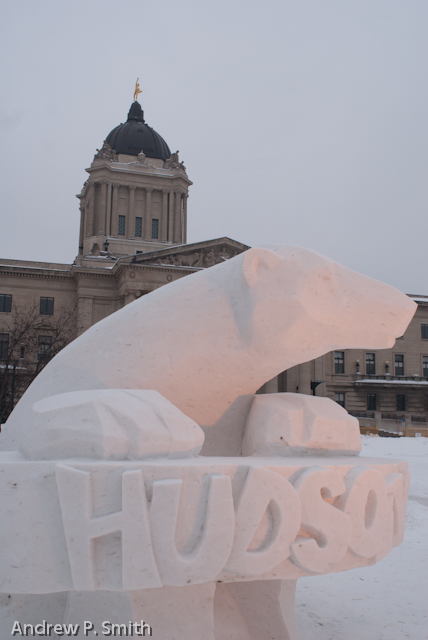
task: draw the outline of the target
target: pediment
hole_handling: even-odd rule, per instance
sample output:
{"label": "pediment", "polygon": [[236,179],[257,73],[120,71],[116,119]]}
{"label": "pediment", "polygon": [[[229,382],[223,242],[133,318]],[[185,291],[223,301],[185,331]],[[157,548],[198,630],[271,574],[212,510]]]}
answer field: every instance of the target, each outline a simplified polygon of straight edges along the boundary
{"label": "pediment", "polygon": [[141,254],[133,257],[132,262],[135,264],[152,264],[199,268],[207,268],[232,258],[250,248],[248,246],[228,238],[220,238],[201,242],[171,247],[153,252]]}

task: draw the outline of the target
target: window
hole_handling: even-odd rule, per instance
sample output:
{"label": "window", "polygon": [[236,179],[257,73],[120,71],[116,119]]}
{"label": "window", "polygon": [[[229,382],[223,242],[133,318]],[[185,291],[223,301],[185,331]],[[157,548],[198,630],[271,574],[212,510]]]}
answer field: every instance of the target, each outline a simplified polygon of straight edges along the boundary
{"label": "window", "polygon": [[135,220],[135,237],[141,237],[142,235],[142,217],[136,217]]}
{"label": "window", "polygon": [[335,402],[345,408],[345,394],[343,393],[335,393]]}
{"label": "window", "polygon": [[428,356],[423,356],[422,359],[422,374],[424,378],[428,378]]}
{"label": "window", "polygon": [[152,237],[153,239],[157,239],[158,238],[159,224],[159,220],[157,219],[152,219]]}
{"label": "window", "polygon": [[119,215],[118,218],[118,235],[125,235],[125,216],[123,215]]}
{"label": "window", "polygon": [[53,315],[54,311],[54,298],[42,297],[40,299],[40,314],[43,315]]}
{"label": "window", "polygon": [[344,352],[335,351],[334,354],[335,370],[335,374],[344,374]]}
{"label": "window", "polygon": [[372,411],[376,411],[376,398],[377,398],[376,394],[367,394],[367,410]]}
{"label": "window", "polygon": [[11,312],[12,299],[12,295],[6,294],[0,294],[0,312],[7,312],[5,313]]}
{"label": "window", "polygon": [[395,375],[398,376],[403,376],[404,374],[404,355],[401,355],[395,354],[394,359],[395,357]]}
{"label": "window", "polygon": [[25,348],[26,347],[22,346],[20,348],[20,359],[23,359],[25,356]]}
{"label": "window", "polygon": [[366,353],[366,374],[369,375],[375,375],[376,371],[375,358],[375,353]]}
{"label": "window", "polygon": [[141,254],[144,253],[140,250],[137,250],[136,253],[137,254]]}
{"label": "window", "polygon": [[423,339],[427,339],[428,341],[428,324],[421,324],[421,338]]}
{"label": "window", "polygon": [[52,338],[51,336],[38,336],[38,356],[37,358],[38,362],[48,362],[50,358],[51,354]]}
{"label": "window", "polygon": [[399,411],[405,411],[406,409],[406,396],[403,394],[397,394],[396,397],[396,410]]}
{"label": "window", "polygon": [[5,333],[0,333],[0,360],[8,360],[9,338],[9,334]]}

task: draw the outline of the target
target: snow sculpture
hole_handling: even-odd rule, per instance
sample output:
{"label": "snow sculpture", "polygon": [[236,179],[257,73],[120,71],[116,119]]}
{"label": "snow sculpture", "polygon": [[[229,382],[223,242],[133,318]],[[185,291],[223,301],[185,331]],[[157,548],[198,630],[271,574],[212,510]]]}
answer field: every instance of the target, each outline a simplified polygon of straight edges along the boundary
{"label": "snow sculpture", "polygon": [[242,446],[242,455],[267,455],[320,454],[325,451],[330,454],[354,455],[360,452],[361,444],[358,420],[349,415],[344,408],[328,399],[291,393],[267,394],[254,396],[247,420]]}
{"label": "snow sculpture", "polygon": [[[162,639],[219,640],[262,637],[295,640],[294,593],[297,578],[375,564],[402,540],[409,480],[406,462],[357,458],[360,448],[358,422],[330,400],[293,394],[253,395],[257,388],[284,369],[337,348],[386,348],[402,335],[417,306],[399,292],[302,249],[279,247],[274,250],[252,249],[231,260],[169,285],[135,302],[91,328],[54,358],[26,392],[6,425],[6,436],[16,433],[16,450],[0,452],[0,515],[2,523],[0,551],[1,591],[12,595],[0,627],[9,636],[17,619],[24,625],[51,624],[51,630],[61,636],[65,625],[73,625],[74,638],[110,632],[114,624],[138,634]],[[198,455],[204,439],[202,425],[208,437],[207,455]]]}
{"label": "snow sculpture", "polygon": [[105,460],[142,459],[150,457],[184,457],[200,452],[205,435],[198,425],[176,408],[156,391],[119,389],[73,392],[52,396],[34,403],[33,410],[35,418],[30,428],[24,430],[20,447],[24,455],[31,460],[80,457]]}
{"label": "snow sculpture", "polygon": [[226,262],[181,279],[140,298],[92,327],[58,354],[40,373],[15,409],[7,424],[18,431],[34,421],[33,403],[46,397],[74,391],[119,388],[156,390],[202,427],[214,424],[238,396],[255,393],[264,383],[285,370],[339,348],[388,348],[394,344],[396,336],[403,334],[415,311],[415,303],[395,289],[358,274],[316,253],[292,247],[277,247],[274,251],[266,249],[251,249]]}

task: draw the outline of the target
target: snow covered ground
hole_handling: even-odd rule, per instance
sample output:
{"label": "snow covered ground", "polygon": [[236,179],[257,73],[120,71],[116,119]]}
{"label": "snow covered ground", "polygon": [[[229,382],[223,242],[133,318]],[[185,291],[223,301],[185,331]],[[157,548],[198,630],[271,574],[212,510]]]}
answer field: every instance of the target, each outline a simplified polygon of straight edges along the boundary
{"label": "snow covered ground", "polygon": [[407,510],[405,541],[380,562],[373,566],[339,573],[303,578],[298,581],[296,600],[296,622],[300,640],[428,640],[428,438],[386,438],[362,436],[363,443],[362,456],[406,459],[411,472],[410,495]]}

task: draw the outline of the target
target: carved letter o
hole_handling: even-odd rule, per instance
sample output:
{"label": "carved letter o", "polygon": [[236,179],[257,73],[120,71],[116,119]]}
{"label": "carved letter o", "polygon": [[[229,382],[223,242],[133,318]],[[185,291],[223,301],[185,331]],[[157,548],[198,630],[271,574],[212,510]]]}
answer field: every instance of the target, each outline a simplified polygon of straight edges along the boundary
{"label": "carved letter o", "polygon": [[351,519],[352,533],[349,548],[356,557],[371,558],[379,552],[383,542],[385,529],[388,525],[387,518],[387,498],[384,478],[378,470],[364,467],[356,467],[349,471],[344,480],[347,491],[335,501],[335,506],[344,512]]}

